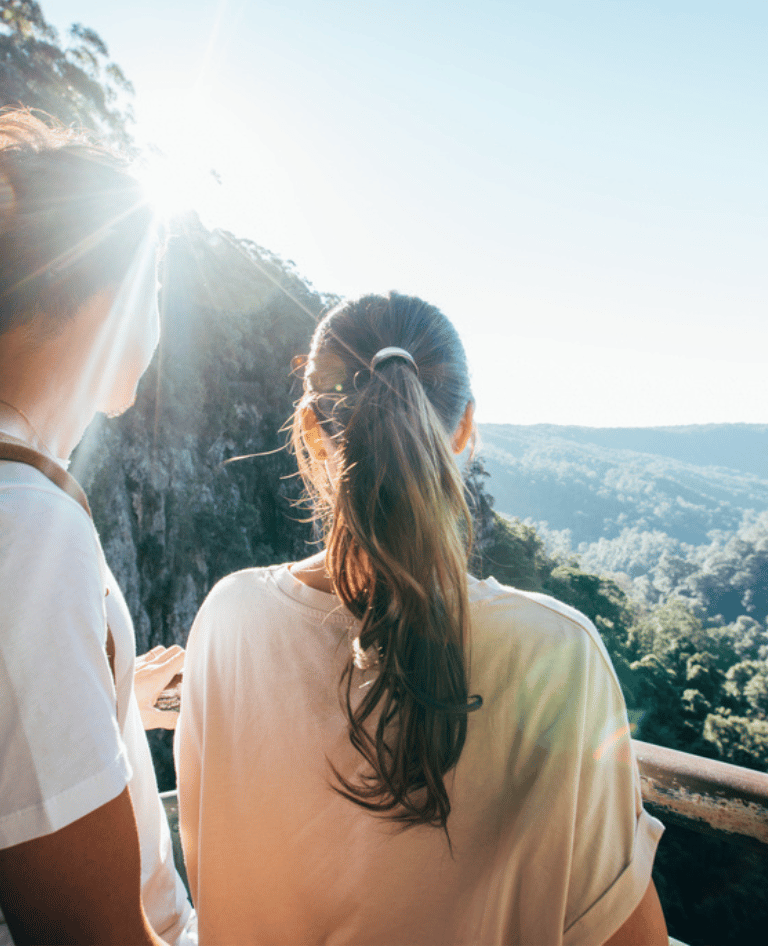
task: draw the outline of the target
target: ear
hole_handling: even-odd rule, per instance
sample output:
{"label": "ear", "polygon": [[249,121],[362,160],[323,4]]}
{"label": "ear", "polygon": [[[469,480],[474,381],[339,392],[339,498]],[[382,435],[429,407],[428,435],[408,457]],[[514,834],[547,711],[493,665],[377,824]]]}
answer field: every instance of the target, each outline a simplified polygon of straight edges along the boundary
{"label": "ear", "polygon": [[301,423],[304,440],[313,459],[322,463],[329,458],[323,433],[313,409],[309,407],[304,407],[301,413]]}
{"label": "ear", "polygon": [[463,415],[451,439],[451,445],[455,455],[462,453],[470,439],[475,434],[474,415],[474,403],[471,399],[467,404]]}

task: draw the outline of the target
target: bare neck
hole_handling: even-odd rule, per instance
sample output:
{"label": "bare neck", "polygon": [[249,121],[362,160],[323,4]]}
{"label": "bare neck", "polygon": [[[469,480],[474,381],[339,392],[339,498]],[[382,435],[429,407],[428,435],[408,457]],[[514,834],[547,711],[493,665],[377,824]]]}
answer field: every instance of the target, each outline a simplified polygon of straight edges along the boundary
{"label": "bare neck", "polygon": [[325,562],[325,550],[314,555],[291,565],[290,570],[292,575],[298,580],[309,587],[328,594],[335,594],[330,577],[327,572]]}
{"label": "bare neck", "polygon": [[68,458],[96,413],[98,403],[94,395],[89,360],[91,349],[88,319],[75,316],[57,335],[47,337],[37,329],[34,323],[16,327],[0,335],[0,399],[13,407],[0,405],[3,428],[59,458]]}

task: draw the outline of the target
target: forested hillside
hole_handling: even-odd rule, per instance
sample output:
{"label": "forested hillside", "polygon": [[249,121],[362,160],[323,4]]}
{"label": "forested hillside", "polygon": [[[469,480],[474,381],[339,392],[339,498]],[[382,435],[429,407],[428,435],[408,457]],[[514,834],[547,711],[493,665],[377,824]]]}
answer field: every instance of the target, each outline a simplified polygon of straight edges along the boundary
{"label": "forested hillside", "polygon": [[481,452],[490,475],[497,509],[505,514],[547,525],[549,531],[562,532],[573,549],[583,553],[588,545],[600,539],[611,541],[628,529],[644,532],[662,532],[675,541],[696,545],[706,542],[712,530],[732,532],[738,528],[747,510],[763,511],[768,508],[768,425],[725,425],[656,429],[605,429],[545,426],[481,425]]}
{"label": "forested hillside", "polygon": [[598,447],[608,451],[627,451],[672,459],[694,466],[726,468],[768,479],[768,455],[765,450],[768,436],[768,425],[748,424],[711,424],[667,427],[652,427],[602,428],[540,424],[525,426],[501,424],[484,424],[481,430],[490,442],[517,435],[524,441],[531,434],[534,441],[555,438],[586,446]]}

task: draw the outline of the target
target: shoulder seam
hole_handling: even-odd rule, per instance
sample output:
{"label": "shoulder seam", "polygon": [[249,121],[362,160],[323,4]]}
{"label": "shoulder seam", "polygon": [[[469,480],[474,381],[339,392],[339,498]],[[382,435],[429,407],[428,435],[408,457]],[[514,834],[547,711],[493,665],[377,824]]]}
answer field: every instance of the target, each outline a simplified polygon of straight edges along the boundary
{"label": "shoulder seam", "polygon": [[[581,621],[569,613],[552,606],[542,598],[552,598],[544,592],[528,592],[517,589],[509,588],[506,594],[518,595],[530,602],[540,606],[554,616],[567,622],[572,626],[582,631],[589,639],[592,645],[597,651],[603,664],[609,672],[618,691],[623,695],[622,689],[605,644],[593,621],[581,612],[569,605],[554,598],[550,599],[556,602],[564,608],[574,611],[581,616]],[[476,603],[483,604],[501,600],[506,595],[502,594]]]}
{"label": "shoulder seam", "polygon": [[584,621],[578,621],[572,616],[554,608],[542,601],[537,601],[547,610],[584,631],[597,651],[603,664],[608,671],[616,687],[623,698],[623,692],[614,667],[607,652],[607,648],[599,633],[593,621],[579,611]]}

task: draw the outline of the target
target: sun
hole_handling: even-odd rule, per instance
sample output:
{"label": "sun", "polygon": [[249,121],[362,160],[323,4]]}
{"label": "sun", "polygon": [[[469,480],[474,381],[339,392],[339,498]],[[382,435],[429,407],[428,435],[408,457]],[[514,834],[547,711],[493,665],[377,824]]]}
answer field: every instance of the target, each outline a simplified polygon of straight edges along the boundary
{"label": "sun", "polygon": [[175,99],[167,102],[156,101],[152,113],[137,130],[143,155],[136,164],[134,170],[158,216],[166,220],[190,210],[196,211],[201,218],[207,217],[221,200],[221,175],[218,165],[223,156],[226,141],[209,126],[201,132],[200,105],[198,101]]}
{"label": "sun", "polygon": [[178,147],[168,152],[153,147],[134,167],[134,173],[139,180],[146,195],[157,216],[165,222],[192,209],[203,217],[217,197],[216,192],[222,180],[215,169],[200,162],[188,151]]}
{"label": "sun", "polygon": [[[349,250],[349,214],[341,211],[355,202],[336,192],[324,171],[312,157],[312,150],[301,131],[274,105],[259,101],[225,100],[196,88],[193,94],[155,87],[152,99],[142,101],[136,137],[146,156],[137,171],[159,215],[168,219],[192,209],[207,230],[220,229],[253,241],[286,259],[295,260],[303,275],[317,286],[336,287],[341,263],[332,264],[332,258],[348,259],[361,252],[355,243]],[[341,242],[345,249],[334,254],[333,248]]]}

